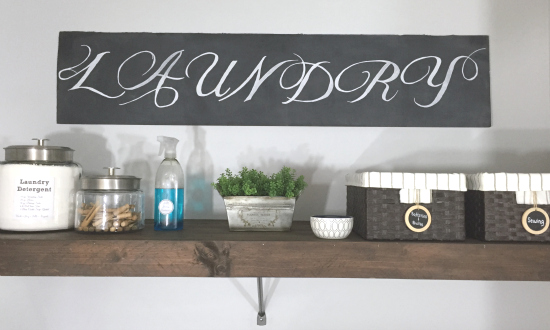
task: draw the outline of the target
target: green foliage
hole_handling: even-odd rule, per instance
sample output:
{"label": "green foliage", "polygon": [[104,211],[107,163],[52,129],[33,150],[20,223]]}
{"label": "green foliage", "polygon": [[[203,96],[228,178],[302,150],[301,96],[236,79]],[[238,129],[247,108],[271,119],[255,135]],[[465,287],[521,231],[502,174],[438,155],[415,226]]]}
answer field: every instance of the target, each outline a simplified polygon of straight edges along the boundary
{"label": "green foliage", "polygon": [[219,192],[222,197],[233,196],[269,196],[274,197],[278,196],[291,197],[298,197],[307,185],[302,174],[295,180],[295,170],[285,166],[277,173],[273,174],[269,177],[262,172],[254,169],[250,170],[244,166],[237,176],[228,169],[220,175],[216,182],[211,185]]}

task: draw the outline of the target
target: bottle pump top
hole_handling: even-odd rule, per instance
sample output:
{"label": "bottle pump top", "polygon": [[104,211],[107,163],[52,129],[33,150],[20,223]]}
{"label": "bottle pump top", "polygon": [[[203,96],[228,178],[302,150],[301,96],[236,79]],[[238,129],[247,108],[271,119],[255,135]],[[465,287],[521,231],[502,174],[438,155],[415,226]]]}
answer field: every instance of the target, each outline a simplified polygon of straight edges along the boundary
{"label": "bottle pump top", "polygon": [[157,139],[160,143],[159,156],[164,152],[164,157],[166,158],[175,159],[176,157],[176,146],[179,141],[178,139],[170,137],[162,136],[158,136]]}

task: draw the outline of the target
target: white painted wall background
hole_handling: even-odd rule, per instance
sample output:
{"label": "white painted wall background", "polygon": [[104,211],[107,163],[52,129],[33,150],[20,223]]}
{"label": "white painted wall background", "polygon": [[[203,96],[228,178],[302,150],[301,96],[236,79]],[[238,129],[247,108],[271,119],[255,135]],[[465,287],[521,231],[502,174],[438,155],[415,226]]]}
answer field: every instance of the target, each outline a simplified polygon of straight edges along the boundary
{"label": "white painted wall background", "polygon": [[[142,177],[151,211],[153,175],[158,164],[156,135],[180,137],[179,156],[189,176],[193,169],[204,168],[202,176],[209,182],[226,168],[260,167],[267,172],[276,171],[284,164],[297,168],[310,184],[297,206],[295,219],[304,220],[314,213],[345,213],[344,174],[361,170],[464,172],[493,171],[550,172],[549,49],[549,0],[415,0],[369,0],[189,1],[89,1],[75,0],[25,1],[1,0],[0,7],[0,146],[30,143],[33,137],[50,137],[52,144],[72,147],[87,173],[99,173],[104,166],[123,166],[125,173]],[[490,35],[491,83],[493,128],[432,128],[229,127],[56,125],[56,61],[58,32],[62,31],[155,32],[272,33]],[[549,301],[550,283],[347,279],[266,279],[268,329],[548,329],[550,325]],[[256,279],[150,278],[23,278],[1,277],[0,282],[0,329],[256,329]],[[222,200],[214,193],[205,214],[186,213],[187,218],[225,218]],[[206,155],[202,165],[189,166],[195,146]]]}

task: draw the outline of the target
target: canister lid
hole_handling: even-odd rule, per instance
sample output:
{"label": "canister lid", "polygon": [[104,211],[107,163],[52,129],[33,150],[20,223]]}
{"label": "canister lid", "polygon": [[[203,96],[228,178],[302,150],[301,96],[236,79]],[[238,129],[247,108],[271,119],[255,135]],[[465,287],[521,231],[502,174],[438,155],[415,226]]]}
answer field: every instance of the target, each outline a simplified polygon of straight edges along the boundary
{"label": "canister lid", "polygon": [[139,190],[140,186],[140,178],[133,176],[115,175],[115,170],[120,168],[112,167],[105,167],[105,169],[108,169],[108,175],[103,175],[85,176],[80,179],[81,187],[82,190],[123,190],[127,191],[134,190]]}
{"label": "canister lid", "polygon": [[72,162],[74,150],[68,147],[52,146],[45,146],[43,143],[49,139],[32,139],[38,141],[37,145],[19,145],[9,146],[5,148],[5,159],[7,162],[14,161],[40,161],[49,163]]}

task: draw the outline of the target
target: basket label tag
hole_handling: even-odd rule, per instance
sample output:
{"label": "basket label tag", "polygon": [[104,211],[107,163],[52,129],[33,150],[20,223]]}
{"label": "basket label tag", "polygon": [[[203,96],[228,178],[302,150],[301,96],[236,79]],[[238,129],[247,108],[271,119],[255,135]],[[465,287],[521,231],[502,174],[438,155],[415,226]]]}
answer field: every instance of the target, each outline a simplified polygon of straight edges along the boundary
{"label": "basket label tag", "polygon": [[549,217],[547,213],[542,208],[533,207],[524,212],[522,219],[522,224],[525,230],[531,234],[538,235],[542,234],[548,230],[549,224]]}
{"label": "basket label tag", "polygon": [[417,204],[410,207],[407,211],[405,215],[405,223],[410,230],[414,232],[421,232],[425,231],[430,227],[431,223],[431,215],[428,209],[423,206]]}

